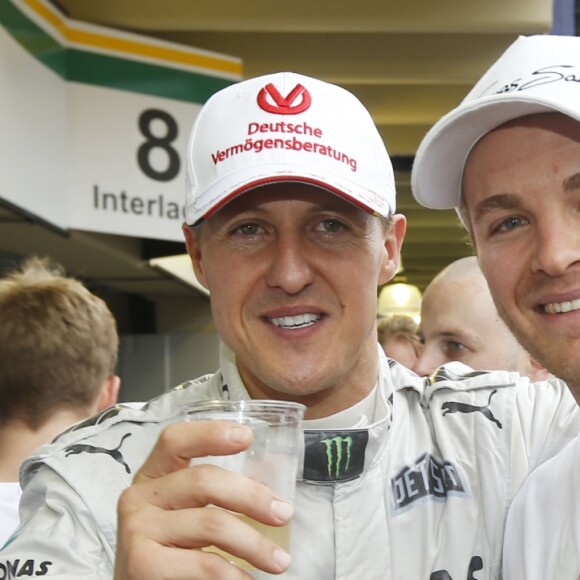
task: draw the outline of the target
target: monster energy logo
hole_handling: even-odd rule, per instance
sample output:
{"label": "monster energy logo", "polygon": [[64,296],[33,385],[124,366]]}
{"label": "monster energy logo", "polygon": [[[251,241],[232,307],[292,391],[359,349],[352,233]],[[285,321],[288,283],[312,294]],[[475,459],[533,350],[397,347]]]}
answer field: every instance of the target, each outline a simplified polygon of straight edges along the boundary
{"label": "monster energy logo", "polygon": [[325,446],[326,450],[328,477],[337,479],[340,475],[341,465],[343,462],[343,450],[345,463],[344,466],[344,472],[348,471],[350,465],[352,446],[353,442],[352,437],[336,436],[330,439],[324,439],[321,443]]}
{"label": "monster energy logo", "polygon": [[323,431],[309,430],[305,431],[305,458],[303,476],[305,480],[322,483],[332,483],[338,481],[348,481],[360,476],[364,468],[365,451],[369,436],[368,431],[363,429],[342,431],[321,430]]}

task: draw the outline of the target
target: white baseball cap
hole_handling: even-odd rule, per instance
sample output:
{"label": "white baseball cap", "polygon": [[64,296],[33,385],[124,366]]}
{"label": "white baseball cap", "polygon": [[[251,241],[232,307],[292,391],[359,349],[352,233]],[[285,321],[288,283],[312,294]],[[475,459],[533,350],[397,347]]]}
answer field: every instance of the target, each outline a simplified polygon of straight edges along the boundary
{"label": "white baseball cap", "polygon": [[354,95],[342,88],[316,79],[289,72],[283,72],[250,79],[230,86],[213,95],[202,108],[195,121],[189,141],[187,155],[186,222],[191,225],[207,218],[234,197],[250,189],[274,182],[301,182],[321,187],[341,196],[371,213],[385,216],[395,211],[395,183],[392,165],[383,141],[368,111]]}
{"label": "white baseball cap", "polygon": [[481,137],[505,122],[531,114],[549,112],[560,112],[580,121],[580,37],[539,35],[518,38],[480,79],[461,104],[438,121],[428,132],[418,148],[412,170],[412,191],[418,202],[430,208],[441,209],[457,208],[460,204],[462,176],[468,154]]}

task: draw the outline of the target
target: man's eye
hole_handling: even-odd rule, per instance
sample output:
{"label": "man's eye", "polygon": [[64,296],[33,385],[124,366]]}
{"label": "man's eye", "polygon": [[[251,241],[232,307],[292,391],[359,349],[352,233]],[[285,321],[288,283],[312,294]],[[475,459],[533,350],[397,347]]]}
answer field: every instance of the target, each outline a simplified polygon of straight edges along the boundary
{"label": "man's eye", "polygon": [[467,347],[461,343],[453,341],[452,341],[447,344],[447,348],[450,353],[459,353],[463,351]]}
{"label": "man's eye", "polygon": [[320,227],[325,233],[334,233],[338,232],[343,229],[344,229],[345,225],[341,221],[334,219],[326,219],[321,222]]}
{"label": "man's eye", "polygon": [[245,236],[254,236],[258,234],[260,230],[260,226],[256,224],[252,223],[248,223],[238,227],[236,231]]}
{"label": "man's eye", "polygon": [[497,231],[510,231],[515,229],[519,227],[525,223],[525,219],[518,217],[510,217],[499,224]]}

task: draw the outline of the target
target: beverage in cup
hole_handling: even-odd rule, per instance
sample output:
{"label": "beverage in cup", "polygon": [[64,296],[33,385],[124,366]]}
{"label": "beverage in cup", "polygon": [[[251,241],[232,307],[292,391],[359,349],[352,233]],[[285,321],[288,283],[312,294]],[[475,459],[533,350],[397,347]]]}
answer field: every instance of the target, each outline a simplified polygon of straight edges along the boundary
{"label": "beverage in cup", "polygon": [[[252,445],[247,449],[234,455],[193,458],[190,465],[209,463],[247,476],[268,486],[282,498],[291,502],[295,492],[298,464],[303,444],[302,423],[305,406],[298,403],[270,400],[209,400],[187,405],[183,411],[185,421],[226,420],[249,426],[252,430],[254,438]],[[239,517],[284,549],[288,551],[290,531],[290,523],[280,527],[266,525],[240,514]],[[217,552],[242,569],[249,570],[254,568],[247,562],[212,546],[204,549]]]}

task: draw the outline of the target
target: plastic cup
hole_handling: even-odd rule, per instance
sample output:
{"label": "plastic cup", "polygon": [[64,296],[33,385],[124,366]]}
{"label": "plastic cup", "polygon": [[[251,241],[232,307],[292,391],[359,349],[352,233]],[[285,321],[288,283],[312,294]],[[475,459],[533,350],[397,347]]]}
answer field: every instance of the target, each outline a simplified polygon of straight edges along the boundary
{"label": "plastic cup", "polygon": [[[247,476],[266,485],[283,498],[290,501],[294,498],[299,460],[303,443],[302,422],[305,406],[298,403],[270,400],[244,400],[234,401],[211,400],[191,404],[184,407],[183,416],[186,421],[225,420],[249,426],[253,430],[254,441],[248,449],[234,455],[193,458],[190,465],[212,464]],[[271,539],[283,549],[288,550],[290,531],[290,523],[280,527],[268,526],[240,514],[238,517]],[[212,546],[204,549],[220,554],[239,567],[245,570],[254,569],[249,563]]]}

